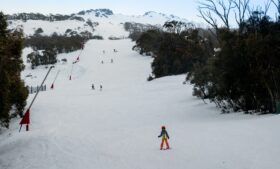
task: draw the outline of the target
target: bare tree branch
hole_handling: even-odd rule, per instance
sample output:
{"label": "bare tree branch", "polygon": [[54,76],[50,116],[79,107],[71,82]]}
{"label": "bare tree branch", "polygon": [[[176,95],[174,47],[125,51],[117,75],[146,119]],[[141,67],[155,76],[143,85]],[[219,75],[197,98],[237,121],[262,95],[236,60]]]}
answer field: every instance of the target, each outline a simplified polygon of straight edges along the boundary
{"label": "bare tree branch", "polygon": [[280,16],[280,0],[271,0],[271,1],[275,6],[276,7],[278,12],[278,16]]}
{"label": "bare tree branch", "polygon": [[280,0],[271,0],[271,1],[276,7],[278,11],[279,14],[280,12]]}
{"label": "bare tree branch", "polygon": [[267,13],[269,9],[272,2],[271,0],[267,0],[267,1],[264,6],[265,7],[264,12],[264,16],[267,16]]}
{"label": "bare tree branch", "polygon": [[232,0],[232,3],[236,5],[235,6],[237,9],[237,11],[235,11],[235,19],[237,23],[239,26],[240,28],[241,22],[242,24],[245,20],[245,16],[246,12],[249,12],[249,4],[250,0]]}
{"label": "bare tree branch", "polygon": [[219,19],[223,22],[225,27],[228,29],[230,28],[229,21],[229,16],[232,9],[235,8],[234,3],[233,5],[232,0],[227,0],[227,2],[226,4],[224,0],[215,0],[217,1],[211,0],[206,0],[202,1],[198,1],[199,6],[198,9],[200,13],[200,17],[201,17],[208,23],[215,28],[216,28],[217,24],[217,20],[215,18],[214,20],[213,14],[217,15]]}
{"label": "bare tree branch", "polygon": [[217,20],[213,18],[211,12],[209,11],[203,11],[200,7],[198,10],[200,14],[199,17],[203,18],[204,20],[205,21],[215,29],[218,29]]}

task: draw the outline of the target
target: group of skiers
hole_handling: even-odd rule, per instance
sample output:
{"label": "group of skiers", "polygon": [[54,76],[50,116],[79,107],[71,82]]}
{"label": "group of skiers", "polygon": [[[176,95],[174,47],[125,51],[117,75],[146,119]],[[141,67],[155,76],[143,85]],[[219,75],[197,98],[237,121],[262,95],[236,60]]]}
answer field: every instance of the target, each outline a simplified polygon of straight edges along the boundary
{"label": "group of skiers", "polygon": [[[114,62],[112,58],[111,58],[110,62],[113,63]],[[104,64],[104,61],[102,59],[101,64]]]}
{"label": "group of skiers", "polygon": [[[111,58],[110,61],[112,63],[115,61]],[[119,52],[115,49],[113,49],[114,52]],[[103,54],[107,53],[105,52],[107,51],[103,50]],[[102,64],[106,63],[102,60],[101,63]]]}
{"label": "group of skiers", "polygon": [[[119,52],[115,49],[113,49],[113,52]],[[103,54],[107,53],[105,52],[107,51],[103,50]]]}
{"label": "group of skiers", "polygon": [[[99,88],[101,92],[103,87],[102,85],[98,86],[101,88]],[[92,90],[95,90],[95,87],[93,83],[92,86]]]}

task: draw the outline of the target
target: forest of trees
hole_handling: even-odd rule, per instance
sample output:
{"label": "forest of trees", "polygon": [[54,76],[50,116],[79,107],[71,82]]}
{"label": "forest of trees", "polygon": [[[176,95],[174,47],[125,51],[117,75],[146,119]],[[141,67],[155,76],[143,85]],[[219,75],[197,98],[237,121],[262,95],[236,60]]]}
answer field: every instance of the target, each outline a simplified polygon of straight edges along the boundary
{"label": "forest of trees", "polygon": [[158,29],[151,29],[145,32],[140,33],[139,37],[136,41],[136,45],[132,48],[142,54],[149,55],[154,57],[152,64],[152,72],[155,78],[157,78],[169,75],[175,75],[185,73],[191,71],[195,63],[200,64],[204,64],[209,56],[212,52],[213,46],[213,42],[209,40],[205,40],[204,36],[212,39],[210,32],[202,29],[195,28],[193,24],[189,23],[185,23],[178,21],[169,21],[163,25],[164,30]]}
{"label": "forest of trees", "polygon": [[[36,66],[42,65],[53,64],[57,62],[56,56],[60,53],[67,53],[75,51],[81,49],[86,41],[90,39],[102,39],[102,37],[98,36],[92,36],[91,32],[84,31],[86,32],[81,32],[80,35],[78,34],[67,36],[69,35],[59,35],[55,33],[53,35],[49,36],[43,36],[39,33],[41,33],[44,31],[42,29],[38,28],[35,32],[34,36],[30,36],[24,40],[24,47],[32,47],[34,51],[34,52],[28,54],[28,62],[30,62],[33,70]],[[65,32],[67,33],[71,32],[71,30],[70,29]],[[38,52],[40,51],[44,51],[42,53]]]}
{"label": "forest of trees", "polygon": [[124,29],[129,32],[129,38],[130,38],[134,41],[136,41],[140,36],[143,32],[150,30],[159,29],[160,26],[154,26],[149,24],[145,24],[130,22],[125,22],[124,25]]}
{"label": "forest of trees", "polygon": [[30,63],[31,63],[31,68],[34,69],[37,67],[35,66],[44,65],[53,64],[57,63],[57,54],[55,50],[53,49],[45,49],[44,52],[43,50],[41,55],[39,51],[35,51],[27,55],[27,62]]}
{"label": "forest of trees", "polygon": [[[279,18],[273,19],[267,15],[270,5],[274,4],[279,9],[279,2],[269,1],[265,6],[264,11],[260,10],[250,10],[249,0],[230,0],[226,1],[219,1],[219,3],[200,3],[200,15],[215,29],[217,38],[219,42],[219,50],[207,60],[206,64],[197,67],[189,74],[188,78],[194,86],[195,94],[203,99],[207,98],[216,103],[216,105],[222,108],[223,112],[236,111],[243,111],[251,113],[257,112],[268,113],[273,113],[278,112],[277,107],[280,97],[279,92],[280,76],[280,51],[279,47],[280,41],[280,25]],[[238,12],[236,18],[238,29],[231,29],[228,16],[222,12],[229,14],[236,7]],[[224,24],[221,29],[213,19],[215,15],[221,19]],[[224,11],[219,11],[212,7],[215,5],[223,6]],[[245,17],[248,13],[248,18]]]}
{"label": "forest of trees", "polygon": [[25,22],[28,20],[37,20],[54,21],[58,21],[71,20],[86,21],[81,17],[74,15],[76,14],[66,15],[59,15],[61,14],[52,15],[54,14],[46,15],[38,13],[17,13],[19,14],[7,15],[6,16],[8,20],[21,20]]}
{"label": "forest of trees", "polygon": [[25,39],[24,42],[24,47],[31,47],[36,50],[54,49],[57,50],[58,53],[66,53],[71,52],[76,50],[81,49],[83,43],[87,41],[88,39],[92,39],[93,37],[91,33],[89,32],[84,32],[79,34],[82,34],[80,35],[76,34],[72,36],[60,35],[59,35],[56,33],[50,36],[43,36],[39,34],[34,34],[34,36],[31,36]]}
{"label": "forest of trees", "polygon": [[[153,76],[156,78],[168,75],[187,73],[187,78],[194,87],[193,94],[203,99],[208,99],[213,102],[222,109],[222,112],[243,111],[247,113],[279,113],[280,97],[279,89],[280,85],[280,50],[279,46],[280,42],[280,1],[267,1],[264,8],[259,8],[255,9],[251,8],[249,0],[201,0],[199,3],[199,9],[200,16],[212,27],[207,30],[196,28],[191,25],[177,21],[172,21],[164,23],[164,30],[149,30],[140,34],[136,41],[136,46],[133,48],[143,54],[148,54],[153,56],[154,60],[152,64]],[[268,11],[275,6],[277,10],[276,18],[268,16]],[[230,27],[234,24],[229,17],[234,15],[237,27]]]}
{"label": "forest of trees", "polygon": [[20,73],[24,67],[21,57],[22,45],[23,40],[22,37],[22,33],[18,32],[11,32],[7,30],[7,23],[4,14],[0,11],[0,84],[1,88],[0,89],[0,126],[9,128],[9,122],[12,117],[18,115],[22,116],[23,111],[26,104],[26,100],[28,95],[28,91],[20,77]]}

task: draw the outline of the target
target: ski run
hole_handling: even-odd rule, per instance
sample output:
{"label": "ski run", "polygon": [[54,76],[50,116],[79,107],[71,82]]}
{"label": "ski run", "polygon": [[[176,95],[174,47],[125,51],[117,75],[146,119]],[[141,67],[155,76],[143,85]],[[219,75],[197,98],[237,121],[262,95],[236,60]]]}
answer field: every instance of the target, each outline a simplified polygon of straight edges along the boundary
{"label": "ski run", "polygon": [[[40,92],[30,111],[30,131],[26,132],[24,125],[22,132],[18,133],[20,118],[13,119],[10,129],[0,131],[0,169],[7,169],[278,169],[280,165],[279,157],[280,153],[280,134],[279,130],[280,116],[276,115],[246,115],[242,113],[222,114],[213,103],[205,102],[192,96],[192,87],[189,83],[183,85],[186,75],[172,76],[161,78],[148,82],[147,78],[151,73],[151,66],[152,58],[148,56],[142,56],[132,49],[134,42],[128,39],[118,40],[108,40],[91,40],[86,43],[83,51],[76,51],[71,53],[58,55],[58,59],[67,58],[67,63],[60,62],[55,65],[46,81],[47,90]],[[26,85],[35,86],[40,84],[48,70],[43,65],[31,71],[30,65],[26,63],[26,69],[21,73]],[[169,142],[171,149],[166,151],[160,151],[161,139],[157,136],[161,133],[161,125],[165,125],[170,137]],[[112,29],[112,24],[101,24],[98,28],[100,35],[104,31],[104,37],[111,35],[109,31],[122,31],[117,34],[127,36],[120,24],[116,29]],[[25,48],[23,52],[23,58],[26,62],[26,56],[33,49]],[[29,94],[28,103],[30,103],[35,94]],[[57,75],[53,91],[50,87]],[[76,59],[79,54],[79,62],[72,64]]]}

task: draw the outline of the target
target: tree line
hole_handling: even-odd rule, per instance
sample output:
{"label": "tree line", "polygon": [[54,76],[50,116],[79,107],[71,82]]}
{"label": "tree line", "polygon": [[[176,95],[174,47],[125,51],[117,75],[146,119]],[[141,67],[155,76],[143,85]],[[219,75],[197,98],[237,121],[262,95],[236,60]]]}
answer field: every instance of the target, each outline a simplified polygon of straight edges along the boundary
{"label": "tree line", "polygon": [[[170,75],[175,75],[185,73],[191,71],[193,67],[194,63],[204,64],[211,53],[214,53],[210,50],[213,48],[215,41],[206,40],[206,36],[209,39],[213,39],[209,31],[199,28],[195,28],[194,24],[190,23],[186,23],[179,21],[172,20],[167,22],[163,25],[163,29],[155,28],[157,29],[151,29],[144,32],[140,32],[139,38],[136,40],[136,44],[133,48],[134,50],[139,51],[140,54],[152,56],[154,59],[151,65],[154,78],[157,78]],[[151,76],[148,80],[152,80]]]}
{"label": "tree line", "polygon": [[72,20],[85,21],[84,18],[77,16],[75,15],[77,14],[65,15],[58,14],[54,15],[52,14],[48,15],[44,15],[40,13],[17,13],[19,14],[7,15],[6,14],[6,18],[9,20],[21,20],[25,22],[28,20],[37,20],[52,21],[50,22],[57,21]]}
{"label": "tree line", "polygon": [[[196,95],[204,99],[207,98],[216,103],[218,107],[222,108],[223,112],[236,111],[244,111],[250,113],[258,112],[267,113],[275,113],[280,98],[279,94],[280,74],[280,69],[279,65],[280,61],[280,51],[279,47],[280,37],[280,31],[279,12],[274,20],[268,15],[269,8],[273,3],[279,10],[280,1],[267,1],[263,9],[252,10],[249,0],[236,0],[218,1],[209,0],[200,2],[199,11],[202,18],[210,24],[215,31],[219,44],[220,50],[216,51],[207,61],[205,65],[199,66],[190,73],[188,77],[193,85]],[[235,13],[235,19],[238,26],[236,30],[230,27],[229,14]],[[217,22],[214,18],[215,16],[222,21],[224,27],[218,27]]]}
{"label": "tree line", "polygon": [[136,41],[140,36],[143,32],[150,30],[159,29],[159,26],[149,25],[151,24],[146,24],[131,22],[125,22],[124,25],[124,29],[129,32],[129,38],[130,38],[134,41]]}
{"label": "tree line", "polygon": [[92,35],[90,32],[82,32],[84,33],[69,35],[71,36],[65,35],[59,35],[56,33],[54,33],[50,36],[45,36],[38,34],[34,33],[36,34],[32,36],[30,36],[24,39],[24,47],[31,47],[35,49],[36,50],[55,49],[56,49],[58,53],[66,53],[81,49],[83,43],[88,40],[94,37]]}
{"label": "tree line", "polygon": [[31,64],[32,68],[34,68],[37,66],[42,65],[53,64],[57,62],[57,54],[62,53],[67,53],[75,51],[81,49],[86,41],[90,39],[99,39],[103,37],[98,37],[92,36],[91,32],[86,32],[86,31],[79,34],[69,35],[71,36],[65,35],[59,35],[55,33],[50,36],[43,36],[41,35],[42,31],[41,32],[38,28],[34,35],[29,37],[24,40],[24,47],[32,47],[34,51],[27,56],[28,60]]}

